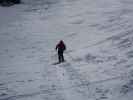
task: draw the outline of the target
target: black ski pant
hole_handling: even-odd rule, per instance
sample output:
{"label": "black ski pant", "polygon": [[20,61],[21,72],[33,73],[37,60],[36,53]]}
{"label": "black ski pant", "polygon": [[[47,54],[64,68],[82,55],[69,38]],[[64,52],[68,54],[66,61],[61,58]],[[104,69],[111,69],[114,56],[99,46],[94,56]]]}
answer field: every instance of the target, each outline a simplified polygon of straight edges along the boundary
{"label": "black ski pant", "polygon": [[58,57],[59,63],[64,62],[64,58],[63,51],[59,51],[61,52],[58,52]]}

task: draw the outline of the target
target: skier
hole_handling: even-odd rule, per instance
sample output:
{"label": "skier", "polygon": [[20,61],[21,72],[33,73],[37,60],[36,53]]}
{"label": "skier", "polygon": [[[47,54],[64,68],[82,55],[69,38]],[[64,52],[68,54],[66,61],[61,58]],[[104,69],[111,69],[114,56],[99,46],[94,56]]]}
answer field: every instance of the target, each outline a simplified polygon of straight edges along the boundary
{"label": "skier", "polygon": [[58,49],[58,57],[59,63],[66,61],[64,59],[64,58],[63,54],[66,49],[66,45],[64,44],[63,40],[59,40],[61,41],[56,45],[56,52]]}

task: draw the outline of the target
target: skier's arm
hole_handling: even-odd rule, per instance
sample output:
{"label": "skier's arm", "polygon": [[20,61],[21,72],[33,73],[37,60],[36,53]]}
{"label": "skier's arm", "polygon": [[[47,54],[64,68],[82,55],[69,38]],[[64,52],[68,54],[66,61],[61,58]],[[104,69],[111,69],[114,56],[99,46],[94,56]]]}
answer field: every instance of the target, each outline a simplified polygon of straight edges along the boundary
{"label": "skier's arm", "polygon": [[66,50],[66,45],[64,43],[64,50]]}
{"label": "skier's arm", "polygon": [[57,50],[58,49],[58,45],[57,44],[55,50]]}

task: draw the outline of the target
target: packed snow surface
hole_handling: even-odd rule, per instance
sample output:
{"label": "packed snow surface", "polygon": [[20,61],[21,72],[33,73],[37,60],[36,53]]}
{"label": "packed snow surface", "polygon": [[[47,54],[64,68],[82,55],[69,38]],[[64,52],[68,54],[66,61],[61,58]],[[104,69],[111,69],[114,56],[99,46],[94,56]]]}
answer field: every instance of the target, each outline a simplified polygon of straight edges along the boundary
{"label": "packed snow surface", "polygon": [[[0,7],[0,100],[132,100],[133,94],[133,0],[24,0],[22,4],[9,7]],[[67,49],[64,54],[66,62],[58,65],[54,65],[52,64],[58,61],[57,57],[57,53],[55,50],[55,46],[61,38],[67,44]]]}

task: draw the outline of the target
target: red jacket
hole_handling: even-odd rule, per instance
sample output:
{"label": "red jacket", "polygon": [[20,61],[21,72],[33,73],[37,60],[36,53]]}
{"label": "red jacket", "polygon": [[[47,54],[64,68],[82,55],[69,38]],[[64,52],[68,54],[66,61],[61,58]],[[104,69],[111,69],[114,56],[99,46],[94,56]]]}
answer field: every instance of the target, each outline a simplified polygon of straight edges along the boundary
{"label": "red jacket", "polygon": [[56,46],[56,51],[58,48],[58,52],[64,52],[62,51],[66,50],[66,46],[63,41],[60,41]]}

